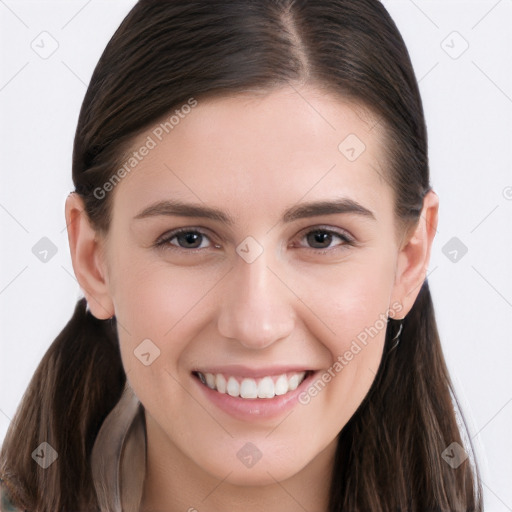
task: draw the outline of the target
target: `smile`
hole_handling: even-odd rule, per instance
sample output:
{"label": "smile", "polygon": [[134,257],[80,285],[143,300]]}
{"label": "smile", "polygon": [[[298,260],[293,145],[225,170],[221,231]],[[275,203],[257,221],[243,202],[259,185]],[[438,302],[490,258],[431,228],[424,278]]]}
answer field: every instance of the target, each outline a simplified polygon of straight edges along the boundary
{"label": "smile", "polygon": [[293,391],[307,378],[311,371],[291,372],[278,375],[266,376],[258,379],[254,378],[237,376],[231,376],[220,373],[212,373],[195,371],[193,373],[200,381],[204,385],[210,389],[222,394],[226,394],[232,397],[239,397],[245,399],[255,399],[259,398],[272,399],[276,396],[285,395]]}

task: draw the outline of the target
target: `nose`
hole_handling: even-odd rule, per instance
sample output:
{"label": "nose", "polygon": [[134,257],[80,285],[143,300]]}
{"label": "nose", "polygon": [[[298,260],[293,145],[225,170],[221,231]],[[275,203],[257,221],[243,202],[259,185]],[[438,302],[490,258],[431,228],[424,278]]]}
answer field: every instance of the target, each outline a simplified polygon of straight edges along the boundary
{"label": "nose", "polygon": [[255,349],[263,349],[288,336],[293,330],[295,322],[295,314],[293,306],[295,296],[288,286],[285,276],[280,276],[270,263],[265,249],[262,254],[250,264],[241,257],[236,257],[234,266],[226,277],[227,284],[223,289],[224,296],[220,299],[218,322],[218,328],[220,335],[237,341],[246,348]]}

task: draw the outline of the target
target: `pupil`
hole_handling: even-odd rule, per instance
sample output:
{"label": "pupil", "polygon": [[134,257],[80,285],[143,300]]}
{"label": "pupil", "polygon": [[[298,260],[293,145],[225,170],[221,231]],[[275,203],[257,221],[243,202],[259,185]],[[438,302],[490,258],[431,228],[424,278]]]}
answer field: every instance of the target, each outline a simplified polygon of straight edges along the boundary
{"label": "pupil", "polygon": [[194,240],[195,238],[197,242],[197,238],[200,236],[199,234],[190,232],[192,233],[187,233],[183,235],[182,235],[185,239],[187,244],[190,243],[190,244],[194,244]]}
{"label": "pupil", "polygon": [[[319,242],[320,244],[330,240],[331,235],[327,233],[317,232],[316,233],[312,233],[313,239],[313,243]],[[319,248],[325,248],[325,246],[321,247]],[[327,246],[329,245],[328,243]]]}

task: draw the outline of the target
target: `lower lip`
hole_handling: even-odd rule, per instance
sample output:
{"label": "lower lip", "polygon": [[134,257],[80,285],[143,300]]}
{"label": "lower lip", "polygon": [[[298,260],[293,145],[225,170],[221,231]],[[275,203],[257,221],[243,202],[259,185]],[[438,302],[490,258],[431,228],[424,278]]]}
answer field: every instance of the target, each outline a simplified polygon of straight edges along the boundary
{"label": "lower lip", "polygon": [[299,404],[298,398],[301,393],[306,390],[318,372],[312,372],[296,389],[283,395],[277,395],[271,399],[260,398],[252,399],[246,399],[239,397],[233,397],[226,393],[222,393],[211,389],[200,381],[198,377],[191,375],[193,379],[207,398],[219,408],[233,417],[245,421],[249,421],[257,419],[269,419],[278,417],[292,409],[295,405]]}

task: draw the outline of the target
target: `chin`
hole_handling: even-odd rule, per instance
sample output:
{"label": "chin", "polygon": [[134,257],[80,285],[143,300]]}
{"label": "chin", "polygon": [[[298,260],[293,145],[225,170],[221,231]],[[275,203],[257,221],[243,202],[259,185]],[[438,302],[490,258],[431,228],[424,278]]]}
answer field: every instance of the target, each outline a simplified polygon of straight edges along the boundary
{"label": "chin", "polygon": [[202,468],[216,478],[230,484],[238,486],[259,486],[272,485],[279,481],[283,481],[292,477],[302,470],[304,465],[292,460],[277,460],[275,456],[265,458],[264,453],[257,462],[248,461],[247,463],[242,462],[238,457],[228,459],[225,455],[219,454],[219,458],[224,459],[224,464],[218,465],[219,460],[212,460],[202,466]]}

